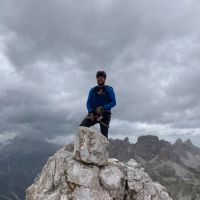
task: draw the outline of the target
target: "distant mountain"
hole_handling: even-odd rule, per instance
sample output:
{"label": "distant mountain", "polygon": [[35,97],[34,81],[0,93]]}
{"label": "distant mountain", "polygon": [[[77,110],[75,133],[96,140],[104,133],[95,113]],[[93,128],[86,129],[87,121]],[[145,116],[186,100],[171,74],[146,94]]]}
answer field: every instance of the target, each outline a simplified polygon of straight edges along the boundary
{"label": "distant mountain", "polygon": [[167,187],[168,190],[174,200],[200,200],[200,149],[192,144],[190,140],[183,142],[180,138],[173,144],[164,140],[160,140],[157,136],[148,135],[146,136],[140,136],[135,144],[132,144],[126,141],[115,139],[117,140],[110,139],[111,145],[110,157],[114,156],[117,158],[124,159],[125,162],[131,157],[137,160],[142,165],[153,180],[158,182]]}
{"label": "distant mountain", "polygon": [[135,151],[134,144],[131,144],[129,141],[128,137],[124,138],[124,140],[116,139],[109,138],[111,139],[109,139],[111,146],[110,144],[109,157],[116,158],[122,161],[124,161],[126,162],[130,160],[130,158],[135,158]]}
{"label": "distant mountain", "polygon": [[0,199],[14,199],[12,200],[18,199],[23,200],[25,196],[25,190],[33,181],[35,177],[40,171],[43,166],[46,162],[49,156],[53,155],[61,146],[55,144],[49,143],[44,140],[40,140],[33,137],[24,137],[22,138],[17,136],[12,140],[11,140],[6,144],[2,145],[2,149],[0,145]]}

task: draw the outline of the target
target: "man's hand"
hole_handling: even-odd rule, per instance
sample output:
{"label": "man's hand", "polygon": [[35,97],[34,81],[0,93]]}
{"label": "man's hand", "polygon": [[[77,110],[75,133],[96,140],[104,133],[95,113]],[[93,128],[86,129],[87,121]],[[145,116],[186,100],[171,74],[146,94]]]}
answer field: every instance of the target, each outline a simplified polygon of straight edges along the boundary
{"label": "man's hand", "polygon": [[90,118],[93,122],[95,117],[94,116],[94,112],[92,111],[88,113],[89,118]]}
{"label": "man's hand", "polygon": [[100,106],[96,108],[96,113],[101,114],[102,114],[106,111],[105,110],[103,106]]}

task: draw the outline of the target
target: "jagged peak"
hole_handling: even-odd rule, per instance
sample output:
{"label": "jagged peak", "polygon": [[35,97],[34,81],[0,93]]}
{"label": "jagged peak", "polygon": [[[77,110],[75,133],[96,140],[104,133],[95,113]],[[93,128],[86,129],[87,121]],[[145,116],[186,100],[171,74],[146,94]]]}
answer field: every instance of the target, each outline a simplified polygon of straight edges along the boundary
{"label": "jagged peak", "polygon": [[178,138],[175,143],[175,145],[182,145],[183,144],[183,140],[180,138]]}
{"label": "jagged peak", "polygon": [[127,143],[129,143],[129,138],[127,137],[125,137],[123,141]]}
{"label": "jagged peak", "polygon": [[159,140],[158,136],[154,135],[143,135],[139,137],[138,138],[137,143],[140,142],[150,141],[149,140],[156,142],[159,142]]}
{"label": "jagged peak", "polygon": [[188,139],[184,141],[184,144],[188,146],[193,146],[193,145],[190,139]]}

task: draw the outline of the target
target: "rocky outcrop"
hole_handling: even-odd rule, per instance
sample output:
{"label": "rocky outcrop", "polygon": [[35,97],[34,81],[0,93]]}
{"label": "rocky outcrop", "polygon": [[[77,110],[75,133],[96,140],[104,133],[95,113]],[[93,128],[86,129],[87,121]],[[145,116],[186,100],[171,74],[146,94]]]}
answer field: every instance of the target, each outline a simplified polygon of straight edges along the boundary
{"label": "rocky outcrop", "polygon": [[31,186],[26,189],[26,200],[171,200],[165,188],[157,182],[153,182],[145,171],[135,160],[131,159],[126,163],[113,158],[108,158],[109,143],[105,137],[100,133],[91,128],[79,127],[75,137],[74,151],[70,152],[63,148],[58,151],[54,155],[50,157],[40,173],[36,178]]}
{"label": "rocky outcrop", "polygon": [[[200,199],[200,149],[192,144],[191,140],[184,140],[179,139],[173,144],[167,141],[163,140],[159,140],[156,136],[147,135],[145,136],[140,136],[135,144],[129,142],[128,138],[124,138],[124,140],[119,139],[115,139],[109,138],[110,145],[109,148],[109,156],[116,158],[121,161],[126,162],[132,158],[136,160],[145,170],[149,175],[153,181],[157,181],[167,188],[167,190],[170,194],[173,199],[179,200],[188,199],[186,200]],[[73,151],[73,144],[69,144],[71,145],[66,145],[66,149]]]}
{"label": "rocky outcrop", "polygon": [[74,152],[73,157],[77,160],[87,163],[90,163],[95,164],[99,166],[106,164],[106,163],[108,159],[108,153],[109,143],[106,137],[105,137],[101,134],[97,134],[94,130],[86,127],[80,127],[78,133],[75,137],[74,150]]}

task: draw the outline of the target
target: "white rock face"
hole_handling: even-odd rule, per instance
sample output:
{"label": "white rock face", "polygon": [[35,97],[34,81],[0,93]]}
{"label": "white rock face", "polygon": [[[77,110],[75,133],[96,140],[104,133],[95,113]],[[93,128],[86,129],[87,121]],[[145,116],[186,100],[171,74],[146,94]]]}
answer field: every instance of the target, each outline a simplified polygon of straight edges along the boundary
{"label": "white rock face", "polygon": [[100,169],[99,176],[100,181],[104,188],[110,192],[110,196],[114,198],[121,199],[123,200],[126,193],[125,189],[126,183],[126,173],[123,173],[123,172],[119,167],[114,165],[111,163],[108,164],[108,165]]}
{"label": "white rock face", "polygon": [[[78,131],[78,136],[75,138],[80,141],[75,141],[76,145],[80,144],[81,138],[85,138],[84,141],[85,149],[89,149],[90,151],[88,160],[93,160],[89,163],[77,160],[73,157],[73,153],[67,152],[64,147],[51,156],[48,160],[41,172],[36,178],[31,186],[26,189],[26,200],[171,200],[165,188],[158,183],[152,181],[150,178],[138,164],[132,158],[129,162],[125,163],[113,158],[102,158],[102,155],[108,155],[104,152],[101,152],[97,155],[101,155],[94,159],[92,155],[92,150],[107,150],[107,148],[100,148],[97,139],[91,140],[98,143],[92,145],[88,137],[97,138],[102,133],[98,133],[92,129],[82,129]],[[102,165],[102,160],[107,161]],[[84,137],[80,136],[82,132]],[[103,139],[99,139],[101,143]],[[94,160],[97,161],[94,165]],[[80,149],[77,146],[76,149]]]}
{"label": "white rock face", "polygon": [[91,128],[83,127],[85,126],[80,126],[75,137],[74,149],[74,153],[73,155],[75,159],[86,163],[90,163],[95,164],[99,166],[106,164],[106,163],[108,159],[109,142],[106,137],[99,133],[95,130]]}

